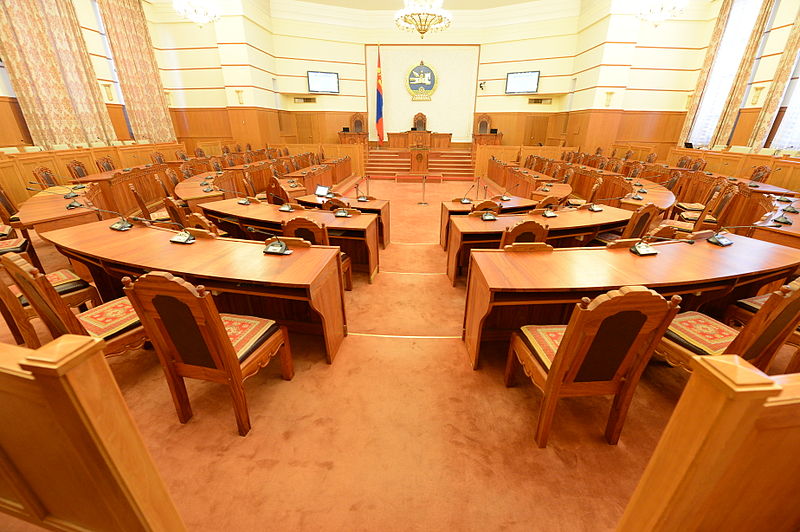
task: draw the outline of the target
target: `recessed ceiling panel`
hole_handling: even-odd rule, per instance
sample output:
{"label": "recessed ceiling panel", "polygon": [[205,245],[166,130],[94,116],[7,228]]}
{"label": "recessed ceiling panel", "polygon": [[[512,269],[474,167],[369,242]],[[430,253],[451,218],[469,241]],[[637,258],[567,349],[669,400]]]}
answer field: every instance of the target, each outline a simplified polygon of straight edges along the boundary
{"label": "recessed ceiling panel", "polygon": [[[404,3],[403,0],[305,0],[314,3],[358,9],[371,10],[397,10],[402,8]],[[528,3],[531,0],[492,0],[488,2],[484,0],[444,0],[444,8],[448,10],[470,10],[483,9],[524,3]]]}

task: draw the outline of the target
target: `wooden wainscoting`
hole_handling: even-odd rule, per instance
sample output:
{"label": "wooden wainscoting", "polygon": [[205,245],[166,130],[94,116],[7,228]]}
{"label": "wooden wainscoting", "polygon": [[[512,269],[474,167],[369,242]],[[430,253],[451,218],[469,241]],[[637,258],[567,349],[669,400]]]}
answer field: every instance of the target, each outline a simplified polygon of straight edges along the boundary
{"label": "wooden wainscoting", "polygon": [[767,155],[735,153],[725,151],[719,152],[715,151],[687,149],[673,146],[667,159],[668,164],[675,164],[679,158],[685,155],[692,157],[701,157],[707,161],[706,170],[732,176],[749,178],[755,167],[762,165],[769,167],[773,170],[767,180],[768,183],[793,190],[800,190],[800,158],[776,157]]}

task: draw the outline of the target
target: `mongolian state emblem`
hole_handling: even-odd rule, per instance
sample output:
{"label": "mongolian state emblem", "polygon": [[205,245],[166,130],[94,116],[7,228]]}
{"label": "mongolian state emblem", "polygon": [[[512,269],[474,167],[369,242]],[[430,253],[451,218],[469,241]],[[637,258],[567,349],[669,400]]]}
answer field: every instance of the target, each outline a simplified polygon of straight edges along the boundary
{"label": "mongolian state emblem", "polygon": [[419,65],[413,67],[408,75],[407,82],[407,87],[412,96],[412,101],[430,101],[432,95],[436,88],[438,81],[438,77],[432,69],[421,61]]}

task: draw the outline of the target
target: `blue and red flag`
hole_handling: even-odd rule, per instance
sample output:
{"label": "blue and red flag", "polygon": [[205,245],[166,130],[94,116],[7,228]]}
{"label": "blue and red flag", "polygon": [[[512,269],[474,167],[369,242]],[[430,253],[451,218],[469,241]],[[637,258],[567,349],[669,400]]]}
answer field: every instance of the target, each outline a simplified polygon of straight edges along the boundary
{"label": "blue and red flag", "polygon": [[378,138],[378,144],[382,146],[384,135],[383,112],[383,98],[382,79],[380,55],[380,49],[378,46],[377,75],[377,79],[376,86],[377,90],[376,105],[376,127]]}

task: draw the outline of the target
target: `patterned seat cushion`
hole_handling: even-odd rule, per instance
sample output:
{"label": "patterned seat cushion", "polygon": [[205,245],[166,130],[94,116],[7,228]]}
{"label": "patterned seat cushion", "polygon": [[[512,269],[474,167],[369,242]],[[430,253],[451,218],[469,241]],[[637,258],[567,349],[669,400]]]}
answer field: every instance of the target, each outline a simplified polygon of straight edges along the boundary
{"label": "patterned seat cushion", "polygon": [[3,224],[0,224],[0,238],[5,238],[9,236],[9,235],[12,231],[13,230],[11,226]]}
{"label": "patterned seat cushion", "polygon": [[250,316],[220,313],[220,315],[227,334],[232,344],[237,357],[241,363],[245,361],[254,351],[277,331],[281,329],[276,322],[272,320]]}
{"label": "patterned seat cushion", "polygon": [[520,336],[523,341],[529,348],[536,359],[545,370],[549,371],[551,365],[567,327],[566,325],[546,325],[542,326],[534,325],[522,326]]}
{"label": "patterned seat cushion", "polygon": [[761,295],[737,301],[736,304],[739,307],[752,312],[757,312],[770,297],[771,293]]}
{"label": "patterned seat cushion", "polygon": [[595,238],[595,240],[601,242],[599,243],[607,244],[615,242],[621,238],[621,235],[616,233],[610,232],[599,233]]}
{"label": "patterned seat cushion", "polygon": [[691,232],[694,230],[694,224],[690,222],[686,222],[678,220],[665,220],[660,223],[658,227],[675,227],[678,231]]}
{"label": "patterned seat cushion", "polygon": [[170,218],[166,210],[163,209],[151,214],[150,219],[155,222],[161,222],[170,221]]}
{"label": "patterned seat cushion", "polygon": [[688,211],[703,211],[705,208],[705,204],[699,203],[688,203],[680,202],[675,205],[680,209]]}
{"label": "patterned seat cushion", "polygon": [[669,326],[665,337],[698,355],[718,355],[722,354],[738,334],[736,330],[699,312],[689,311],[677,315]]}
{"label": "patterned seat cushion", "polygon": [[15,238],[17,239],[0,240],[0,254],[3,254],[11,252],[17,253],[21,253],[26,251],[28,247],[28,240],[24,238]]}
{"label": "patterned seat cushion", "polygon": [[[698,220],[701,212],[695,211],[687,211],[680,213],[679,217],[683,220],[686,221],[694,222]],[[713,216],[707,215],[704,220],[704,223],[717,223],[717,220]]]}
{"label": "patterned seat cushion", "polygon": [[[63,295],[87,288],[89,284],[78,276],[76,273],[68,269],[61,269],[46,275],[47,279],[59,295]],[[8,287],[11,292],[19,298],[20,302],[24,307],[30,304],[15,284]]]}
{"label": "patterned seat cushion", "polygon": [[580,206],[585,204],[587,200],[575,197],[571,197],[567,199],[566,204],[569,206]]}
{"label": "patterned seat cushion", "polygon": [[77,316],[88,333],[92,336],[108,339],[140,326],[140,321],[135,311],[127,297],[122,297],[97,306]]}

